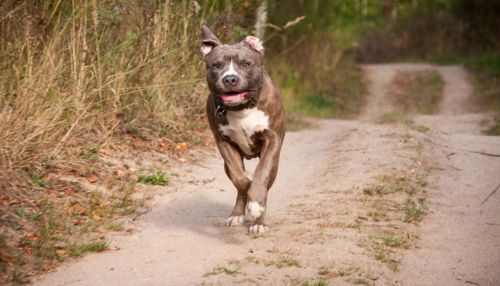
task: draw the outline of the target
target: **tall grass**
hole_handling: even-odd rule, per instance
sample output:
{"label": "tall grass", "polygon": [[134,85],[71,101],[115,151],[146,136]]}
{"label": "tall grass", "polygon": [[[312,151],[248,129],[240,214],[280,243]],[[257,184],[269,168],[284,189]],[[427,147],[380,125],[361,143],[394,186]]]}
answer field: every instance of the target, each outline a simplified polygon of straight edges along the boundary
{"label": "tall grass", "polygon": [[113,134],[147,128],[154,130],[177,130],[189,127],[186,118],[195,119],[202,113],[203,87],[200,60],[193,60],[193,56],[198,50],[197,35],[201,20],[199,7],[190,1],[173,2],[167,1],[156,4],[150,2],[114,1],[109,4],[92,0],[74,1],[9,1],[3,4],[2,9],[0,56],[0,188],[7,188],[9,179],[22,177],[23,171],[33,172],[47,164],[68,159],[62,156],[67,145],[101,143]]}

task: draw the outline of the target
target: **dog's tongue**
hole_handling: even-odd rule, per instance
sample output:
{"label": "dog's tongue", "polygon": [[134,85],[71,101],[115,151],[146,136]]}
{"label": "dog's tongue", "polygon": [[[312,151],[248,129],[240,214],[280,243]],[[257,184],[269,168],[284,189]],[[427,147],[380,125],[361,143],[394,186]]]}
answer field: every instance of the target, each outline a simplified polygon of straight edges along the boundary
{"label": "dog's tongue", "polygon": [[222,95],[221,97],[225,104],[226,103],[235,103],[244,101],[245,99],[246,92],[242,92],[242,93],[226,95],[227,94]]}

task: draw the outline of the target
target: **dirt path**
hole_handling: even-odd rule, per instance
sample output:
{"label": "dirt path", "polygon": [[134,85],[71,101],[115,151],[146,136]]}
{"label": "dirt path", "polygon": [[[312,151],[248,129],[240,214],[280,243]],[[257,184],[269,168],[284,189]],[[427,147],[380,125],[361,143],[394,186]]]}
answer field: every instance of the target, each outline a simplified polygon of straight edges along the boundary
{"label": "dirt path", "polygon": [[[467,108],[467,98],[471,89],[464,71],[458,67],[438,68],[446,83],[441,111],[445,115],[419,116],[414,120],[429,127],[430,131],[424,134],[401,126],[372,124],[372,120],[391,109],[384,95],[396,70],[404,68],[418,69],[432,66],[381,65],[364,67],[371,82],[370,90],[372,94],[360,121],[317,120],[317,126],[310,130],[287,134],[277,181],[270,193],[268,220],[271,231],[259,237],[247,236],[246,227],[227,228],[222,223],[232,208],[235,192],[224,172],[217,152],[204,152],[201,164],[179,167],[177,180],[155,199],[153,210],[143,217],[137,227],[140,231],[128,236],[109,236],[112,250],[88,256],[66,264],[38,279],[34,285],[299,285],[321,279],[335,285],[363,284],[370,285],[498,285],[500,281],[500,208],[500,191],[481,203],[499,183],[500,158],[473,152],[500,154],[500,138],[478,135],[478,123],[482,115],[462,114]],[[427,203],[428,214],[421,223],[407,222],[408,201],[424,198]],[[386,184],[396,184],[405,188],[418,184],[418,189],[385,193],[389,188],[376,188],[382,175]]]}

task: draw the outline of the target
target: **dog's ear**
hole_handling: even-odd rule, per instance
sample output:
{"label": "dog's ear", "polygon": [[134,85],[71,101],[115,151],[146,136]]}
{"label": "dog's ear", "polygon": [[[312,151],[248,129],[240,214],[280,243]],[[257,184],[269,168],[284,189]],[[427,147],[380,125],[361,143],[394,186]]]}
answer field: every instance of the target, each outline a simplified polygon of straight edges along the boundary
{"label": "dog's ear", "polygon": [[262,41],[258,38],[253,36],[247,36],[243,42],[245,43],[253,49],[260,53],[262,55],[264,55],[264,49]]}
{"label": "dog's ear", "polygon": [[202,26],[201,41],[201,51],[203,55],[204,56],[208,55],[211,52],[213,48],[221,44],[220,40],[204,25]]}

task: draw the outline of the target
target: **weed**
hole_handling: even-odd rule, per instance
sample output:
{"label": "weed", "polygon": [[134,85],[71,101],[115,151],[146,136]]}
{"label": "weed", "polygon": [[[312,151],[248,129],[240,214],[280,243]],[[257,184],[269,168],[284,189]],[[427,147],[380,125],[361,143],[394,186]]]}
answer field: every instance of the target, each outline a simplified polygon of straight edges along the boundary
{"label": "weed", "polygon": [[138,175],[138,183],[141,183],[153,185],[159,185],[163,186],[168,184],[168,180],[169,179],[165,178],[165,174],[161,171],[157,171],[151,175]]}
{"label": "weed", "polygon": [[32,185],[35,187],[37,187],[45,189],[49,188],[49,184],[45,181],[41,175],[39,175],[35,174],[31,176]]}
{"label": "weed", "polygon": [[396,260],[392,258],[390,253],[381,248],[382,249],[378,249],[375,254],[375,259],[384,263],[388,268],[394,272],[398,270],[399,266],[399,262]]}
{"label": "weed", "polygon": [[425,199],[421,198],[417,199],[413,198],[408,198],[405,203],[404,209],[405,213],[404,222],[408,223],[415,222],[419,222],[422,220],[426,213]]}
{"label": "weed", "polygon": [[319,268],[318,273],[320,275],[327,275],[331,274],[331,272],[327,267],[323,266]]}
{"label": "weed", "polygon": [[328,282],[323,280],[318,280],[316,281],[311,282],[307,281],[302,283],[301,286],[327,286],[328,284]]}
{"label": "weed", "polygon": [[379,118],[377,122],[381,124],[400,124],[412,130],[419,131],[417,132],[425,133],[430,130],[429,128],[423,125],[417,124],[412,120],[410,115],[408,113],[392,112],[388,112],[390,113],[385,113]]}
{"label": "weed", "polygon": [[29,282],[28,278],[26,276],[23,272],[19,271],[14,271],[12,274],[12,279],[11,279],[13,283],[20,284],[25,284]]}
{"label": "weed", "polygon": [[359,267],[355,266],[350,266],[348,267],[347,267],[340,269],[335,272],[335,275],[338,276],[343,277],[352,275],[352,274],[357,272],[361,269]]}
{"label": "weed", "polygon": [[107,229],[115,232],[118,232],[123,230],[123,223],[118,222],[116,223],[108,223],[106,226]]}
{"label": "weed", "polygon": [[292,257],[288,256],[281,256],[276,264],[277,269],[278,268],[287,267],[296,267],[300,268],[301,267],[300,262],[296,259]]}
{"label": "weed", "polygon": [[204,274],[203,277],[207,277],[221,274],[223,273],[227,275],[234,276],[241,274],[243,274],[243,273],[239,271],[239,268],[233,269],[226,267],[218,266],[220,267],[216,267],[211,271]]}
{"label": "weed", "polygon": [[354,278],[353,284],[356,285],[373,285],[373,283],[369,280],[365,278],[356,278],[355,280]]}
{"label": "weed", "polygon": [[40,218],[42,213],[34,212],[30,214],[27,214],[25,208],[19,208],[15,210],[16,215],[17,215],[22,218],[31,221],[38,221]]}
{"label": "weed", "polygon": [[374,221],[377,222],[381,220],[387,221],[388,220],[389,220],[388,216],[386,212],[377,210],[378,211],[372,211],[368,212],[368,216],[373,218]]}
{"label": "weed", "polygon": [[93,242],[86,244],[75,244],[70,247],[70,251],[73,256],[80,256],[85,253],[90,252],[100,252],[106,249],[107,249],[108,245],[107,242],[103,241],[99,241],[97,242]]}
{"label": "weed", "polygon": [[375,239],[378,241],[379,241],[386,246],[391,247],[397,248],[400,247],[407,248],[407,243],[408,243],[406,239],[402,238],[389,234],[385,234],[380,236],[379,236]]}

